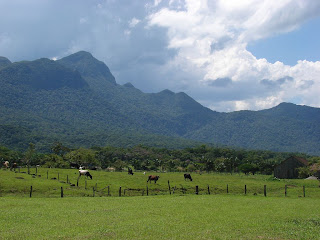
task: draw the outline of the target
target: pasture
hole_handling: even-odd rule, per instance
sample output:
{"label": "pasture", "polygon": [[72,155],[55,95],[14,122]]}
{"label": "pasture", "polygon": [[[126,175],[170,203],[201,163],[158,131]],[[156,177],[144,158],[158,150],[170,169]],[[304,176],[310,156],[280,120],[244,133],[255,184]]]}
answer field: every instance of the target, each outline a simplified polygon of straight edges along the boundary
{"label": "pasture", "polygon": [[320,221],[319,199],[305,198],[286,198],[255,196],[217,195],[191,195],[177,196],[163,195],[159,196],[98,198],[79,197],[67,198],[19,198],[5,197],[1,198],[0,233],[0,239],[150,239],[154,238],[159,239],[319,239]]}
{"label": "pasture", "polygon": [[[7,170],[1,170],[0,179],[1,212],[0,217],[0,239],[148,239],[152,238],[165,239],[319,239],[320,223],[320,211],[317,207],[320,203],[320,189],[318,180],[278,180],[266,175],[223,174],[214,173],[191,174],[193,181],[185,181],[182,173],[147,173],[135,172],[133,176],[123,172],[90,171],[94,179],[80,178],[77,187],[78,169],[51,169],[39,168],[36,175],[36,169],[30,169],[30,175],[26,173],[28,169],[20,169],[20,173]],[[161,176],[156,183],[146,183],[150,174]],[[267,185],[267,197],[264,196],[264,185]],[[195,194],[195,186],[199,186],[199,195]],[[30,186],[34,188],[30,199]],[[245,184],[247,188],[247,194],[243,193]],[[287,196],[283,195],[287,184]],[[65,195],[61,199],[61,187]],[[303,197],[303,186],[307,196]],[[168,179],[170,184],[171,195],[169,192]],[[121,197],[119,197],[119,189],[121,185]]]}
{"label": "pasture", "polygon": [[[303,185],[305,188],[306,197],[313,198],[320,198],[320,193],[319,182],[316,180],[306,180],[298,179],[284,180],[274,179],[272,176],[266,175],[223,174],[215,173],[192,174],[193,181],[185,180],[182,173],[173,172],[163,173],[147,172],[145,176],[142,172],[135,172],[133,176],[123,172],[90,171],[93,177],[92,180],[82,176],[78,179],[79,174],[77,169],[56,169],[38,168],[37,172],[33,167],[28,175],[26,169],[20,169],[20,173],[7,170],[1,170],[0,179],[0,196],[6,196],[29,197],[31,185],[32,187],[32,197],[60,197],[61,193],[61,186],[63,189],[64,197],[79,197],[86,196],[90,197],[94,195],[96,197],[119,196],[119,191],[121,186],[121,196],[132,196],[153,195],[170,195],[169,188],[169,184],[171,193],[176,195],[195,194],[196,190],[196,186],[198,186],[200,195],[214,195],[218,194],[245,195],[249,195],[264,196],[264,188],[265,184],[267,197],[285,197],[285,185],[287,185],[287,197],[303,197]],[[149,174],[161,176],[155,185],[154,181],[147,183]]]}

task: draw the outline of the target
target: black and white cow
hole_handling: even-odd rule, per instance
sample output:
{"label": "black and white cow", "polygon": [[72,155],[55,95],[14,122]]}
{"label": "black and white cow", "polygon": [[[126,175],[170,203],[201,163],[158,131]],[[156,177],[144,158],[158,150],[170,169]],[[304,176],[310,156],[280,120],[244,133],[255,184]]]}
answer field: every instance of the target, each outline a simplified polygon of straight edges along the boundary
{"label": "black and white cow", "polygon": [[90,177],[92,180],[92,175],[90,174],[88,170],[81,170],[80,168],[79,173],[79,177],[82,176],[82,175],[88,177],[86,178]]}

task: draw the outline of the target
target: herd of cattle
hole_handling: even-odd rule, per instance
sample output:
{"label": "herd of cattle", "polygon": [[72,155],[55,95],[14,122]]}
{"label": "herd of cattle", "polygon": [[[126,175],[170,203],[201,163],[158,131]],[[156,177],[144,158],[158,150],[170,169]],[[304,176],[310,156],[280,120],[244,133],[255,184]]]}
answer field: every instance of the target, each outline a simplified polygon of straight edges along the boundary
{"label": "herd of cattle", "polygon": [[10,167],[10,170],[15,170],[17,167],[17,163],[13,163],[10,165],[9,161],[5,161],[4,163],[3,161],[3,166],[5,169],[9,169]]}
{"label": "herd of cattle", "polygon": [[[90,170],[85,170],[84,167],[83,167],[78,164],[74,163],[70,163],[70,167],[79,169],[79,177],[83,176],[90,177],[91,180],[93,178],[89,171]],[[3,161],[3,167],[6,169],[15,170],[17,167],[17,163],[13,163],[10,165],[9,161],[5,161],[4,163]],[[155,183],[159,180],[160,176],[156,175],[149,175],[148,178],[147,182],[155,181],[153,182]],[[184,175],[184,180],[188,180],[192,181],[192,178],[190,174],[186,173]],[[128,171],[129,176],[134,174],[132,169],[129,166]],[[89,169],[91,170],[95,170],[97,169],[91,168]],[[145,175],[145,171],[143,174]]]}

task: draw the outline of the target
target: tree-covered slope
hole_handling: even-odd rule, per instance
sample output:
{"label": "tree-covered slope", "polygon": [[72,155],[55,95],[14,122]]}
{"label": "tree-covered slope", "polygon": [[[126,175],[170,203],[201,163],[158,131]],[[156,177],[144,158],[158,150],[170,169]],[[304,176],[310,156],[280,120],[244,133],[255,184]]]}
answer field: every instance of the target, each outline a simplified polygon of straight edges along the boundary
{"label": "tree-covered slope", "polygon": [[289,103],[283,103],[273,108],[260,111],[241,111],[221,114],[217,120],[204,126],[196,131],[185,136],[185,137],[202,141],[219,143],[230,146],[234,146],[246,148],[265,149],[277,151],[306,152],[312,154],[320,154],[320,109],[306,106],[300,106]]}
{"label": "tree-covered slope", "polygon": [[264,149],[278,151],[297,151],[320,155],[320,129],[319,125],[320,115],[320,109],[285,103],[273,108],[261,111],[243,111],[228,113],[218,113],[206,108],[184,93],[175,93],[168,90],[164,90],[158,93],[144,93],[129,83],[122,85],[117,84],[108,67],[102,62],[96,59],[89,53],[81,51],[57,61],[45,59],[12,63],[7,58],[0,58],[0,144],[13,148],[21,149],[27,146],[29,142],[35,142],[39,148],[45,148],[55,141],[59,141],[76,147],[83,146],[87,147],[95,145],[131,146],[142,143],[155,146],[178,147],[190,146],[198,141],[210,143],[255,149]]}

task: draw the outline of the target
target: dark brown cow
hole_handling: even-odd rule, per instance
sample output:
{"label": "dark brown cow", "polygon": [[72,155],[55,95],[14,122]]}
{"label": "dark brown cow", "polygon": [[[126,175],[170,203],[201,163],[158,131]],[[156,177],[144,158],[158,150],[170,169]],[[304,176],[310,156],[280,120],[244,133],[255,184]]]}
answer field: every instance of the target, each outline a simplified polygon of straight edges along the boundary
{"label": "dark brown cow", "polygon": [[156,183],[160,177],[160,176],[153,175],[149,175],[148,178],[147,182],[151,181],[149,182],[154,181],[154,183]]}
{"label": "dark brown cow", "polygon": [[185,181],[186,179],[190,179],[191,182],[192,180],[192,178],[190,174],[185,173],[184,176]]}
{"label": "dark brown cow", "polygon": [[17,163],[13,163],[11,166],[10,170],[12,171],[13,170],[14,170],[14,172],[17,167]]}

